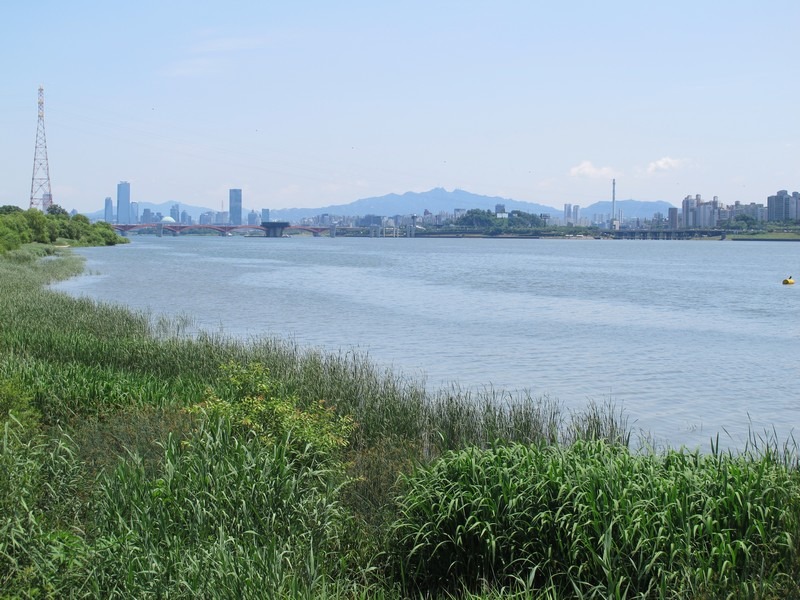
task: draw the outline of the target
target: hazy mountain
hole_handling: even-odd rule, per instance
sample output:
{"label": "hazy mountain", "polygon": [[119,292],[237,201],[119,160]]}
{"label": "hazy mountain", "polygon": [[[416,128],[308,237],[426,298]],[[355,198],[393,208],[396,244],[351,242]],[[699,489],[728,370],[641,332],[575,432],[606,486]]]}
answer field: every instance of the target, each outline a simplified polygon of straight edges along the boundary
{"label": "hazy mountain", "polygon": [[[629,199],[627,200],[616,200],[616,210],[617,214],[621,214],[623,219],[634,218],[647,219],[651,219],[655,213],[660,213],[666,218],[668,214],[668,209],[675,207],[671,204],[664,201],[640,201]],[[591,219],[595,214],[602,215],[610,215],[612,210],[612,203],[609,199],[608,201],[600,201],[585,207],[581,207],[581,215]]]}
{"label": "hazy mountain", "polygon": [[368,214],[386,216],[417,214],[422,215],[426,209],[435,215],[441,212],[452,213],[456,208],[469,209],[477,208],[494,210],[497,204],[504,204],[506,211],[519,210],[536,214],[543,213],[556,214],[558,209],[548,206],[499,197],[484,196],[457,189],[450,191],[440,188],[435,188],[426,192],[407,192],[401,195],[393,194],[362,199],[343,205],[332,205],[320,208],[308,209],[303,208],[270,210],[270,219],[294,222],[306,218],[325,213],[343,216],[363,216]]}

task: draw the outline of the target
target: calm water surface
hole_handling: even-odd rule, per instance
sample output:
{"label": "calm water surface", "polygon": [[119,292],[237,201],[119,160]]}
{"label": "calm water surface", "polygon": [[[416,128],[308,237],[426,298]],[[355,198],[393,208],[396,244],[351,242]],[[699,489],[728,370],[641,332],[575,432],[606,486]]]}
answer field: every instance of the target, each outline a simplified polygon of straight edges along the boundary
{"label": "calm water surface", "polygon": [[189,315],[200,328],[242,338],[276,336],[292,338],[304,346],[367,353],[375,363],[424,380],[433,389],[456,383],[462,388],[524,390],[557,399],[578,410],[590,400],[611,401],[624,408],[633,426],[649,432],[660,442],[708,448],[709,439],[719,433],[724,445],[741,446],[750,426],[757,431],[775,428],[782,440],[800,423],[798,368],[800,286],[781,286],[783,277],[800,273],[800,244],[720,241],[684,242],[570,240],[408,239],[177,237],[133,236],[129,245],[79,250],[87,259],[87,275],[57,285],[60,290],[170,315]]}

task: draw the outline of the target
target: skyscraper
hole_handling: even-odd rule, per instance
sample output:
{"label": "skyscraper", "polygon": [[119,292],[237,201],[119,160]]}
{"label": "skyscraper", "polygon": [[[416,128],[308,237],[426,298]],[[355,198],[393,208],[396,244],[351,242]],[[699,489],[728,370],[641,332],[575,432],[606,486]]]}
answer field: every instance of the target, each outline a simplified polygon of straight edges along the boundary
{"label": "skyscraper", "polygon": [[270,220],[270,210],[266,208],[262,208],[261,213],[261,218],[262,222],[269,222]]}
{"label": "skyscraper", "polygon": [[130,210],[130,183],[123,181],[117,185],[117,224],[129,224],[131,219]]}
{"label": "skyscraper", "polygon": [[242,225],[242,189],[229,189],[229,205],[230,223],[233,225]]}
{"label": "skyscraper", "polygon": [[104,220],[108,223],[113,223],[114,218],[113,211],[113,202],[111,197],[105,197],[104,216]]}

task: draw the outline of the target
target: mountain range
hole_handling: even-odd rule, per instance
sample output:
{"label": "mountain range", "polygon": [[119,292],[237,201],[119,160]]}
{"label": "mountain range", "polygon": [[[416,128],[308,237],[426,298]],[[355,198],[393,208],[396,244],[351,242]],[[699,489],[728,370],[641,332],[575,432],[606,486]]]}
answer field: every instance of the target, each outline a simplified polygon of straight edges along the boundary
{"label": "mountain range", "polygon": [[[270,210],[270,219],[294,222],[323,213],[346,216],[363,216],[369,214],[385,216],[416,214],[422,215],[426,209],[435,215],[441,212],[452,213],[456,208],[494,210],[498,204],[503,204],[507,212],[518,210],[533,214],[548,213],[554,218],[563,214],[563,209],[545,205],[495,196],[484,196],[457,189],[450,191],[440,188],[435,188],[425,192],[408,192],[361,199],[345,205],[335,205],[312,209],[303,208]],[[655,213],[660,212],[666,215],[668,210],[673,205],[664,201],[640,201],[629,199],[616,201],[616,209],[626,218],[652,218]],[[581,214],[586,216],[611,214],[611,200],[598,202],[581,208]]]}
{"label": "mountain range", "polygon": [[[479,195],[458,189],[449,192],[443,188],[435,188],[425,192],[410,192],[360,199],[348,204],[333,205],[317,208],[270,209],[270,220],[296,222],[322,214],[342,216],[357,216],[374,215],[389,216],[415,214],[422,215],[426,210],[435,215],[444,212],[451,213],[456,209],[473,209],[494,210],[498,204],[504,205],[507,212],[518,210],[533,214],[547,213],[554,217],[563,215],[563,209],[545,205],[494,196]],[[617,210],[625,218],[652,218],[655,213],[666,214],[673,205],[664,201],[641,201],[628,199],[616,201]],[[603,200],[581,208],[581,214],[590,218],[594,215],[607,215],[611,213],[611,200]],[[175,201],[160,203],[139,202],[139,213],[146,208],[167,216]],[[181,211],[186,211],[195,220],[203,213],[214,209],[179,203]],[[103,211],[86,214],[90,219],[103,219]]]}

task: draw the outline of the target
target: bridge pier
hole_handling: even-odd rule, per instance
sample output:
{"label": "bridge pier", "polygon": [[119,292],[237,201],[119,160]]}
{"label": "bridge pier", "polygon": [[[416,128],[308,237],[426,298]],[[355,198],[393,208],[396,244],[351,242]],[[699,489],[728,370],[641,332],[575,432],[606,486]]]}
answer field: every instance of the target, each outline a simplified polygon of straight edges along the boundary
{"label": "bridge pier", "polygon": [[278,238],[283,236],[284,229],[290,226],[290,222],[266,221],[261,222],[261,226],[265,231],[266,237],[274,238]]}

